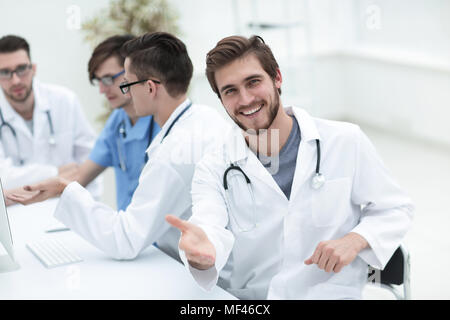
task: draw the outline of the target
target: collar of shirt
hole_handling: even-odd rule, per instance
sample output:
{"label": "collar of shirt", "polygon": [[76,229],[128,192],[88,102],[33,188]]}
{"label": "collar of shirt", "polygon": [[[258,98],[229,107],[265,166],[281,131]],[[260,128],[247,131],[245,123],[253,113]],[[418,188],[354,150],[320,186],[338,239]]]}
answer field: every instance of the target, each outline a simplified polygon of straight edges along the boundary
{"label": "collar of shirt", "polygon": [[172,113],[161,129],[157,136],[153,139],[161,143],[165,134],[171,125],[173,121],[177,118],[180,113],[183,112],[184,108],[191,103],[190,99],[188,98],[178,106]]}

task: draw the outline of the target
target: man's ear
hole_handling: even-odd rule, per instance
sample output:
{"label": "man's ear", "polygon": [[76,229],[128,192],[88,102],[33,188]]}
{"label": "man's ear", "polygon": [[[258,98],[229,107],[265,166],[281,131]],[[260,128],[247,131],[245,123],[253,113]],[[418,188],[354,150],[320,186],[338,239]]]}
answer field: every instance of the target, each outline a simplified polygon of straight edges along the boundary
{"label": "man's ear", "polygon": [[277,89],[280,89],[281,87],[282,81],[282,77],[280,69],[277,69],[277,73],[274,80],[275,85]]}
{"label": "man's ear", "polygon": [[154,88],[154,86],[153,88],[154,84],[153,81],[149,80],[145,83],[148,85],[148,92],[151,93],[153,92]]}

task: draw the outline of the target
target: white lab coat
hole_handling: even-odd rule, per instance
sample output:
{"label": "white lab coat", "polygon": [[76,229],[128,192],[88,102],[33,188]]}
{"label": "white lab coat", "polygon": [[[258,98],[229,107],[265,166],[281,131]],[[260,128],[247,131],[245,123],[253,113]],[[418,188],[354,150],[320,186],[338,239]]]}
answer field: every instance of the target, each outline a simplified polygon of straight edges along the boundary
{"label": "white lab coat", "polygon": [[[33,114],[33,122],[34,134],[31,133],[23,118],[12,108],[6,99],[2,90],[0,90],[0,105],[5,121],[11,125],[16,131],[21,156],[25,163],[22,167],[19,163],[17,142],[9,129],[3,126],[0,147],[0,173],[4,189],[14,188],[33,183],[57,175],[59,166],[72,162],[81,163],[86,160],[95,141],[96,135],[85,116],[76,95],[68,89],[60,86],[41,83],[34,78],[33,83],[33,90],[35,97],[35,104]],[[56,145],[52,146],[49,142],[50,136],[50,128],[46,110],[50,110],[51,117],[55,135]],[[96,197],[101,195],[101,182],[97,180],[91,183],[90,189]]]}
{"label": "white lab coat", "polygon": [[[207,155],[196,168],[192,186],[193,214],[190,221],[202,227],[217,250],[215,267],[203,272],[186,266],[199,285],[208,290],[216,284],[220,273],[219,285],[238,297],[244,299],[360,299],[363,285],[367,282],[368,264],[380,268],[384,267],[410,227],[412,216],[412,205],[409,199],[389,175],[371,143],[357,125],[313,118],[300,108],[286,108],[287,112],[296,116],[301,132],[301,139],[290,199],[288,200],[268,171],[247,146],[241,133],[236,129],[221,152]],[[305,265],[304,261],[311,256],[320,241],[342,238],[351,231],[361,235],[368,241],[370,248],[364,249],[350,265],[346,266],[338,273],[328,273],[314,265]],[[223,175],[230,162],[238,164],[250,179],[254,195],[255,220],[251,216],[253,202],[242,174],[235,170],[229,172],[228,179],[231,203],[227,203],[223,183]],[[320,171],[327,179],[320,190],[311,189],[310,181],[315,172],[317,152],[315,139],[320,139],[321,151]],[[233,218],[239,219],[240,227],[248,230],[256,221],[257,227],[248,232],[240,232]],[[180,257],[187,266],[185,253],[180,250]],[[230,207],[235,208],[231,217],[229,211]]]}
{"label": "white lab coat", "polygon": [[178,253],[178,242],[180,234],[176,228],[172,228],[165,220],[166,214],[173,214],[184,219],[190,218],[191,212],[191,198],[190,191],[195,165],[208,150],[220,144],[219,140],[230,125],[224,119],[210,107],[193,104],[178,120],[164,140],[163,137],[173,122],[190,101],[186,100],[171,115],[152,142],[147,151],[149,159],[144,167],[139,179],[139,183],[130,204],[125,211],[118,212],[103,204],[94,201],[88,192],[75,182],[68,185],[62,194],[54,214],[55,218],[59,220],[89,242],[112,257],[118,259],[133,259],[143,250],[156,241],[159,248],[171,256],[179,260]]}

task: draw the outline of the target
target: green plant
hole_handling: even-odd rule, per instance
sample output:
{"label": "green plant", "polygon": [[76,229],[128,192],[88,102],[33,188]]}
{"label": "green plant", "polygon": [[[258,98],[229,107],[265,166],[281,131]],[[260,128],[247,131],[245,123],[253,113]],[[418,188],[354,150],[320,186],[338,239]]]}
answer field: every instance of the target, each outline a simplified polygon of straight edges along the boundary
{"label": "green plant", "polygon": [[[83,22],[82,29],[85,34],[84,38],[93,48],[105,39],[111,36],[119,34],[132,34],[138,36],[148,32],[163,31],[169,32],[178,36],[180,32],[177,24],[178,14],[169,4],[167,0],[111,0],[108,8],[101,11],[90,19]],[[105,122],[111,112],[109,106],[105,100],[107,112],[97,117],[97,121]]]}
{"label": "green plant", "polygon": [[82,25],[82,29],[85,33],[85,40],[94,47],[99,43],[108,37],[118,34],[132,34],[137,36],[148,32],[161,31],[169,32],[177,35],[179,32],[179,28],[177,24],[178,15],[170,5],[167,0],[112,0],[109,5],[109,9],[103,10],[89,20],[85,21]]}

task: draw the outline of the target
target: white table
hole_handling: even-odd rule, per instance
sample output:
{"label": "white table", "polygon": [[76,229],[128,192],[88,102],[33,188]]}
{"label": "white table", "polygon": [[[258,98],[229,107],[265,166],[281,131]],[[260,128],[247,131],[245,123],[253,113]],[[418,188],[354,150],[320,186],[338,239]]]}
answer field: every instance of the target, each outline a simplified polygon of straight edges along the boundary
{"label": "white table", "polygon": [[[57,221],[52,216],[58,200],[54,199],[28,206],[16,205],[8,208],[9,217],[16,256],[21,267],[18,271],[0,273],[0,299],[178,299],[189,299],[201,300],[220,299],[227,300],[236,298],[219,287],[215,287],[211,292],[206,292],[199,287],[185,269],[183,265],[152,246],[143,251],[135,260],[127,261],[118,261],[111,258],[71,231],[45,233],[46,228],[52,223]],[[84,261],[79,263],[48,269],[25,247],[25,243],[48,238],[60,239],[82,257]]]}

